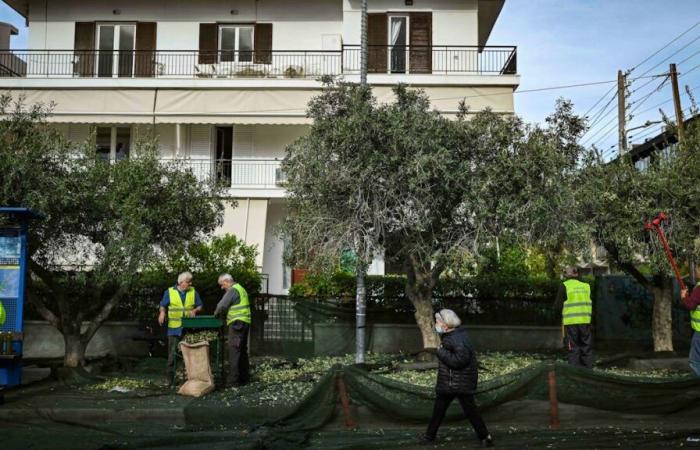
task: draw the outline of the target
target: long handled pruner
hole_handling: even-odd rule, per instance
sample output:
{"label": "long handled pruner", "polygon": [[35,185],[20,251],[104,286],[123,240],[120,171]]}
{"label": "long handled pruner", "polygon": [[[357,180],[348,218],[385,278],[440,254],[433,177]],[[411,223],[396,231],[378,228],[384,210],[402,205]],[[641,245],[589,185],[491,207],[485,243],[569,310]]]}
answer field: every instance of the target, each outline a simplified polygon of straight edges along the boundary
{"label": "long handled pruner", "polygon": [[676,262],[670,249],[666,236],[662,227],[663,223],[668,222],[668,217],[662,212],[660,212],[657,217],[650,222],[645,223],[644,228],[647,230],[654,230],[658,234],[660,242],[661,242],[668,260],[672,268],[681,290],[682,291],[687,289],[685,284],[681,276]]}

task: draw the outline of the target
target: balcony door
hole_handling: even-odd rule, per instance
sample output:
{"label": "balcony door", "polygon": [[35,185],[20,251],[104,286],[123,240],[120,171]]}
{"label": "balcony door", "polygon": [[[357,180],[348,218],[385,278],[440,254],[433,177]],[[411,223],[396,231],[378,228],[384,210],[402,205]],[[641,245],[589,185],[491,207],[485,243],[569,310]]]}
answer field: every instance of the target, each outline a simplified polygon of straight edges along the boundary
{"label": "balcony door", "polygon": [[216,126],[216,135],[215,150],[216,154],[215,167],[216,178],[217,182],[230,187],[232,179],[232,167],[233,145],[233,126]]}
{"label": "balcony door", "polygon": [[132,77],[134,74],[134,55],[136,31],[136,24],[97,24],[97,46],[98,56],[97,73],[98,77]]}
{"label": "balcony door", "polygon": [[407,60],[408,62],[408,39],[409,15],[388,15],[389,22],[388,26],[389,64],[390,73],[407,73],[408,69]]}

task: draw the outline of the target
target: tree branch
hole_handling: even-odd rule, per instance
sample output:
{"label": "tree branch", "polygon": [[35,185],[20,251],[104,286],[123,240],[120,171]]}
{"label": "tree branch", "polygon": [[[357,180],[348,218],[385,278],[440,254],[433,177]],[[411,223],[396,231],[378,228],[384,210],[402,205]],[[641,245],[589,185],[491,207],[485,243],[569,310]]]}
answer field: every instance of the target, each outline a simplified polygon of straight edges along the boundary
{"label": "tree branch", "polygon": [[[27,296],[28,301],[33,305],[42,317],[46,320],[60,332],[63,333],[63,328],[60,320],[44,303],[38,296],[31,294]],[[31,285],[31,280],[28,280],[28,284]]]}
{"label": "tree branch", "polygon": [[633,264],[627,261],[621,261],[617,246],[609,242],[604,242],[603,245],[611,256],[615,259],[617,265],[630,275],[646,289],[650,291],[654,287],[652,282],[647,279]]}
{"label": "tree branch", "polygon": [[97,315],[89,324],[85,331],[81,333],[81,338],[85,343],[89,342],[102,324],[109,316],[112,310],[121,298],[126,293],[126,289],[124,286],[120,286],[114,294],[103,307]]}

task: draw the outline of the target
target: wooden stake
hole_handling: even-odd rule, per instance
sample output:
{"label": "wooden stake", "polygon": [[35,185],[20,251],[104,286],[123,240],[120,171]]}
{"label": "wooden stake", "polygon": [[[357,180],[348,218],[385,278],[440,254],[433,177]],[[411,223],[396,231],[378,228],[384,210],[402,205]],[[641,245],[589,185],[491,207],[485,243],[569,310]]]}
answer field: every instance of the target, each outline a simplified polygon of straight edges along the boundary
{"label": "wooden stake", "polygon": [[338,376],[336,380],[336,385],[338,390],[340,402],[342,407],[345,421],[345,425],[347,429],[353,429],[357,428],[357,424],[354,420],[351,414],[349,406],[349,397],[347,393],[346,387],[343,380],[341,376]]}
{"label": "wooden stake", "polygon": [[556,382],[555,370],[551,369],[548,373],[549,400],[550,402],[550,428],[554,429],[558,429],[560,426],[559,412],[557,395]]}

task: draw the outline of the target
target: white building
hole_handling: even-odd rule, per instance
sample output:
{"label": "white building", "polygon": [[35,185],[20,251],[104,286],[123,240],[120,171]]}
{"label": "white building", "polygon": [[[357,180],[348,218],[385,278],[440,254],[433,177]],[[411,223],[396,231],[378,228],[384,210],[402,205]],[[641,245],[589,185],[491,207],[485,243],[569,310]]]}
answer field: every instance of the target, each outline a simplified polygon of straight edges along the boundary
{"label": "white building", "polygon": [[[278,169],[286,145],[305,132],[310,122],[305,116],[306,102],[320,90],[319,75],[337,75],[349,81],[359,81],[361,0],[164,0],[157,2],[138,0],[118,0],[114,3],[74,0],[3,0],[26,18],[29,29],[29,50],[0,51],[0,89],[24,94],[29,102],[56,102],[51,120],[73,140],[85,140],[94,129],[96,151],[105,158],[126,158],[140,127],[155,124],[163,159],[184,158],[200,177],[217,177],[231,186],[227,193],[238,200],[238,208],[226,211],[222,232],[232,233],[259,247],[259,269],[269,277],[269,292],[282,294],[290,284],[290,271],[282,266],[283,243],[276,237],[275,228],[285,214],[284,175]],[[465,98],[472,112],[488,107],[503,113],[513,113],[513,92],[518,85],[515,47],[485,46],[505,0],[369,0],[369,82],[380,101],[391,98],[391,87],[400,81],[426,90],[435,108],[447,115],[455,115],[459,100]],[[382,264],[378,261],[373,270],[382,272]]]}

